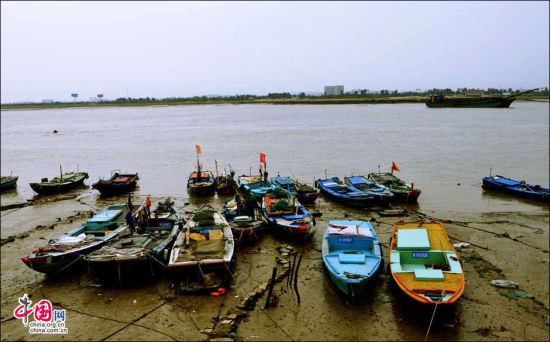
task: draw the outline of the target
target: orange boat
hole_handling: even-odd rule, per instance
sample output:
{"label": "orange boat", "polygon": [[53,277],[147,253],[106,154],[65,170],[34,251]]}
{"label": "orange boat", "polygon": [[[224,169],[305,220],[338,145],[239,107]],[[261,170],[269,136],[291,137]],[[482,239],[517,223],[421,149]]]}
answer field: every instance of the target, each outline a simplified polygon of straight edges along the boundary
{"label": "orange boat", "polygon": [[429,304],[452,304],[463,294],[465,286],[465,281],[462,266],[442,224],[434,220],[427,222],[422,221],[407,223],[400,221],[394,224],[390,247],[390,268],[392,277],[398,286],[410,297],[419,302]]}

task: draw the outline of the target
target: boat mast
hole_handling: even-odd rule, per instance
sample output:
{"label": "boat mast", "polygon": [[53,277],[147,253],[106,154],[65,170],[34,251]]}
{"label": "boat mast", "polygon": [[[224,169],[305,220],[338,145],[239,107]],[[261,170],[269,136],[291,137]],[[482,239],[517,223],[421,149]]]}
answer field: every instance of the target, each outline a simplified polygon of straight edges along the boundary
{"label": "boat mast", "polygon": [[61,182],[63,180],[62,173],[62,167],[60,163],[60,176]]}
{"label": "boat mast", "polygon": [[215,161],[216,175],[216,181],[218,178],[218,163],[216,159]]}

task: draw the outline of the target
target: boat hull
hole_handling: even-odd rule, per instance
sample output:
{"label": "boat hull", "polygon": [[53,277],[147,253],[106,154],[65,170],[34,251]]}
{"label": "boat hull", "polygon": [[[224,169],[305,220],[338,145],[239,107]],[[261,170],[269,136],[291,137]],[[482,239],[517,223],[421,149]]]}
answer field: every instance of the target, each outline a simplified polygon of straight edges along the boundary
{"label": "boat hull", "polygon": [[117,175],[120,177],[127,177],[130,179],[126,182],[113,182],[112,179],[107,181],[99,181],[93,184],[92,183],[92,188],[96,189],[103,195],[115,195],[124,193],[129,191],[136,187],[138,178],[137,174],[133,174],[131,175]]}
{"label": "boat hull", "polygon": [[31,183],[29,184],[34,191],[39,194],[51,194],[62,193],[83,185],[84,181],[89,176],[86,174],[81,176],[76,180],[72,182],[64,183],[59,184],[45,185],[41,183]]}
{"label": "boat hull", "polygon": [[198,196],[202,196],[211,195],[214,193],[215,189],[215,183],[210,184],[201,186],[188,186],[188,191],[194,195]]}
{"label": "boat hull", "polygon": [[433,108],[493,108],[508,108],[515,99],[516,98],[488,99],[464,99],[458,98],[454,99],[446,98],[446,99],[434,102],[428,101],[426,102],[426,106]]}
{"label": "boat hull", "polygon": [[147,254],[140,257],[130,258],[119,260],[98,261],[94,260],[89,260],[88,263],[90,270],[94,277],[99,279],[104,285],[116,283],[120,285],[131,285],[146,280],[150,279],[157,275],[162,273],[163,268],[151,255]]}
{"label": "boat hull", "polygon": [[392,191],[393,195],[394,195],[391,201],[400,202],[410,203],[414,203],[418,202],[418,197],[420,196],[421,192],[420,190],[411,190],[413,191],[404,192]]}
{"label": "boat hull", "polygon": [[59,272],[70,265],[73,266],[79,258],[100,248],[107,242],[102,242],[91,244],[91,245],[73,252],[64,253],[60,255],[46,255],[25,257],[21,259],[28,267],[35,271],[47,274],[50,274]]}
{"label": "boat hull", "polygon": [[[550,200],[550,191],[547,189],[536,185],[524,184],[533,189],[538,189],[536,190],[545,189],[548,191],[540,192],[524,190],[515,187],[507,186],[494,180],[492,177],[486,177],[482,179],[483,182],[482,187],[485,189],[496,191],[520,197],[532,199],[540,201],[549,202]],[[500,178],[505,178],[504,176]]]}
{"label": "boat hull", "polygon": [[16,185],[18,178],[18,176],[14,176],[16,177],[12,177],[13,179],[7,181],[0,184],[0,190],[4,190],[14,188]]}
{"label": "boat hull", "polygon": [[297,193],[296,196],[301,203],[309,204],[313,204],[316,200],[318,196],[318,193],[316,192],[311,192],[307,193],[302,193],[304,194]]}
{"label": "boat hull", "polygon": [[356,296],[364,294],[370,283],[371,278],[362,279],[356,282],[348,281],[339,276],[335,274],[329,269],[324,265],[325,269],[326,269],[330,279],[337,289],[347,296],[352,296],[350,295]]}
{"label": "boat hull", "polygon": [[235,186],[228,184],[224,185],[219,187],[217,187],[216,191],[218,195],[231,195],[235,194],[236,190],[235,191]]}
{"label": "boat hull", "polygon": [[370,197],[363,199],[349,199],[338,196],[333,195],[331,192],[327,191],[321,187],[320,192],[324,195],[335,201],[352,207],[359,208],[363,208],[373,206],[381,203],[380,201],[374,198]]}

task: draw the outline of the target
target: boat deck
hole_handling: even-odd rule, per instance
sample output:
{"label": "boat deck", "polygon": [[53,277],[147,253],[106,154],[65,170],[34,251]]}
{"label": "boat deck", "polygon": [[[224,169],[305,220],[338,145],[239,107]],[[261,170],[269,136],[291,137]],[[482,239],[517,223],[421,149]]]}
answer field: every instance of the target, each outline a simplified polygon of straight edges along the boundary
{"label": "boat deck", "polygon": [[[396,224],[394,228],[394,234],[392,238],[390,259],[392,274],[398,285],[407,292],[421,295],[420,297],[430,297],[426,294],[440,295],[442,301],[448,300],[455,295],[459,296],[464,289],[464,277],[462,267],[442,225],[438,223],[410,223],[408,224]],[[420,298],[415,299],[422,301]]]}

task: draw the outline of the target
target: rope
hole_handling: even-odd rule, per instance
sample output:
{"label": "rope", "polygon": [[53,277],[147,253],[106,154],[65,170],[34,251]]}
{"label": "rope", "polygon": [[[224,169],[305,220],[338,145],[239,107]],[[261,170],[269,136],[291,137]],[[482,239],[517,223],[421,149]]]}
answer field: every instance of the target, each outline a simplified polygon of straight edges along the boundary
{"label": "rope", "polygon": [[433,320],[435,316],[436,308],[437,310],[438,303],[436,303],[435,306],[431,319],[429,325],[424,341],[425,342],[426,342],[427,339],[430,331]]}

